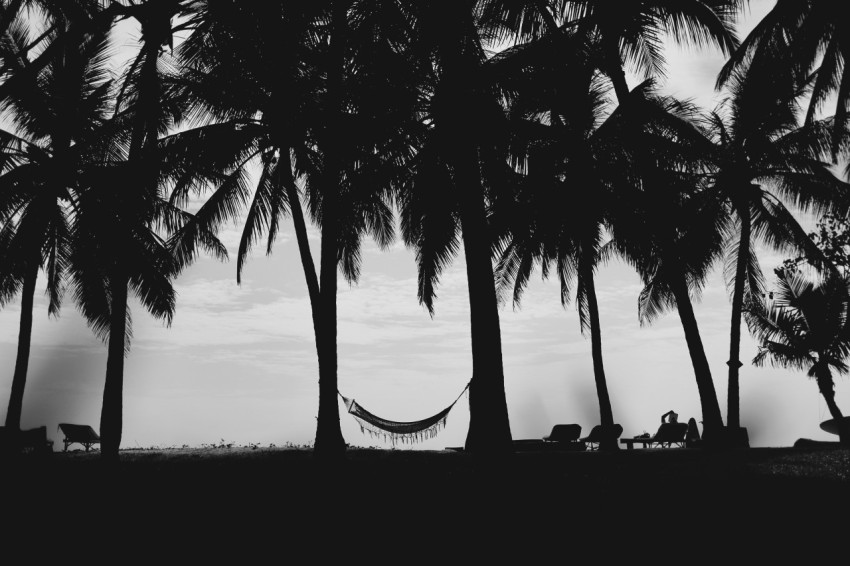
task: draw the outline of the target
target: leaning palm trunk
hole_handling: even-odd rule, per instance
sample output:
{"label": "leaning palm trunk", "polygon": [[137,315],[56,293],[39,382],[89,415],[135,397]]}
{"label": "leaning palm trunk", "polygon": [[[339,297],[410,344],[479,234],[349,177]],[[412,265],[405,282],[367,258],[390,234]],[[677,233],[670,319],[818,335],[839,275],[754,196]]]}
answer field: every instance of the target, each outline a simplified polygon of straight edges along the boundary
{"label": "leaning palm trunk", "polygon": [[835,402],[834,383],[830,370],[825,365],[820,367],[816,370],[816,378],[819,390],[825,401],[831,417],[839,424],[839,443],[845,446],[850,446],[850,423],[844,422],[843,414]]}
{"label": "leaning palm trunk", "polygon": [[730,355],[727,363],[729,370],[728,376],[727,423],[730,431],[738,431],[740,427],[739,382],[739,369],[743,365],[740,358],[741,324],[747,268],[749,261],[751,230],[751,219],[748,207],[740,207],[739,212],[739,217],[741,221],[741,229],[736,266],[736,270],[732,304],[730,340]]}
{"label": "leaning palm trunk", "polygon": [[[600,411],[600,423],[604,431],[613,431],[614,423],[613,413],[604,370],[602,354],[601,333],[598,304],[595,289],[593,270],[589,261],[583,260],[581,267],[587,300],[589,323],[591,335],[591,344],[594,375]],[[618,450],[617,439],[605,433],[598,449],[605,451]]]}
{"label": "leaning palm trunk", "polygon": [[104,459],[117,461],[122,436],[123,418],[123,381],[127,320],[128,281],[126,277],[114,274],[110,279],[110,322],[107,365],[100,424],[101,454]]}
{"label": "leaning palm trunk", "polygon": [[466,451],[482,454],[498,454],[512,451],[512,441],[505,393],[499,317],[494,273],[491,258],[491,252],[487,234],[485,207],[480,178],[477,172],[477,152],[471,149],[469,159],[458,163],[460,187],[462,191],[461,214],[462,235],[466,264],[470,312],[472,351],[472,377],[469,389],[470,421],[465,446]]}
{"label": "leaning palm trunk", "polygon": [[5,424],[6,428],[13,430],[20,430],[20,425],[25,387],[30,353],[33,318],[34,295],[38,271],[38,264],[34,264],[26,273],[22,289],[20,322],[16,361]]}
{"label": "leaning palm trunk", "polygon": [[700,397],[703,425],[703,438],[706,446],[716,446],[722,443],[724,428],[719,404],[709,366],[702,342],[685,280],[682,278],[674,284],[672,289],[682,324],[692,363]]}

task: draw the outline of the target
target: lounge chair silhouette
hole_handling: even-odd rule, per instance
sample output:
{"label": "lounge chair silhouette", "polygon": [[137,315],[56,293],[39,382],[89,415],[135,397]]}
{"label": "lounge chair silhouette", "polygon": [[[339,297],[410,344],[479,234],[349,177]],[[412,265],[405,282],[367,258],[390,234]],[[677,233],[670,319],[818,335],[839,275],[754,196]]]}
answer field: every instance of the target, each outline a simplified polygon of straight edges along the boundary
{"label": "lounge chair silhouette", "polygon": [[618,439],[622,435],[623,427],[619,424],[614,424],[610,432],[606,431],[602,424],[594,426],[586,437],[578,439],[581,441],[586,443],[589,450],[597,450],[601,441],[605,439],[607,434],[607,438]]}
{"label": "lounge chair silhouette", "polygon": [[685,447],[686,435],[688,428],[687,423],[676,423],[662,423],[653,437],[639,437],[620,439],[620,443],[627,445],[628,449],[632,449],[635,444],[642,444],[648,448],[656,447],[667,448],[674,446]]}
{"label": "lounge chair silhouette", "polygon": [[64,445],[63,451],[67,451],[69,445],[76,443],[83,445],[87,453],[93,445],[100,443],[100,438],[90,425],[80,425],[64,423],[60,423],[58,427],[64,435],[63,441]]}

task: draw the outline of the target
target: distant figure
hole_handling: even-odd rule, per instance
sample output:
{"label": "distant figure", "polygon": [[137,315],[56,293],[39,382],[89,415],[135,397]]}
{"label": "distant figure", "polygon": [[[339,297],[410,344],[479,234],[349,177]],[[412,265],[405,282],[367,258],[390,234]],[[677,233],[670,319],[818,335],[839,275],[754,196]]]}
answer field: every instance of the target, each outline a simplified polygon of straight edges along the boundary
{"label": "distant figure", "polygon": [[688,426],[685,439],[686,441],[686,447],[694,447],[699,445],[701,439],[696,420],[693,418],[688,419]]}
{"label": "distant figure", "polygon": [[678,423],[678,414],[671,410],[661,416],[661,424],[668,423]]}

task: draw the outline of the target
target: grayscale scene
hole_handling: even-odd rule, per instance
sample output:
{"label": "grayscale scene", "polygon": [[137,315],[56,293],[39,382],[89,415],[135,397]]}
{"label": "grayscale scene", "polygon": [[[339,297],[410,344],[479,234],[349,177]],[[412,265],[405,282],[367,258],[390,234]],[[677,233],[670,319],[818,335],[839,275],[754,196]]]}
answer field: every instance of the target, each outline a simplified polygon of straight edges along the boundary
{"label": "grayscale scene", "polygon": [[38,550],[65,557],[81,543],[112,563],[167,547],[172,560],[224,560],[218,546],[239,547],[239,564],[306,555],[320,563],[365,544],[371,561],[405,564],[413,560],[543,563],[624,555],[641,559],[687,556],[780,558],[807,539],[806,561],[831,557],[828,540],[842,540],[850,485],[850,258],[850,25],[839,2],[814,0],[0,0],[0,477],[7,553]]}

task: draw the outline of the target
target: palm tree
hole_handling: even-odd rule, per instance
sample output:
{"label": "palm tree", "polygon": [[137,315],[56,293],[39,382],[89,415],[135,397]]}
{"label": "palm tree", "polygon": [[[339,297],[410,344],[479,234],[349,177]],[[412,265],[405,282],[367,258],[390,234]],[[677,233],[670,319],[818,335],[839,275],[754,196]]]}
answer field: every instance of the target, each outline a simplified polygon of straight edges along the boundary
{"label": "palm tree", "polygon": [[415,249],[419,275],[418,298],[433,315],[436,285],[442,272],[463,245],[469,294],[473,373],[469,388],[470,424],[464,448],[470,452],[488,455],[509,453],[513,449],[505,394],[498,306],[491,252],[495,242],[488,223],[488,209],[513,175],[508,164],[506,117],[501,103],[502,97],[486,67],[485,34],[478,24],[476,1],[464,1],[448,5],[432,2],[415,2],[415,48],[419,60],[428,64],[422,70],[423,108],[415,117],[426,129],[398,196],[403,236],[406,244]]}
{"label": "palm tree", "polygon": [[698,46],[717,46],[727,57],[738,47],[738,41],[733,29],[736,17],[745,0],[684,0],[673,3],[665,0],[635,0],[614,5],[603,0],[572,0],[565,2],[557,2],[563,19],[576,22],[579,29],[598,34],[602,46],[604,61],[603,70],[612,81],[617,99],[622,103],[627,100],[629,92],[625,72],[626,67],[632,68],[647,78],[664,76],[664,38],[669,35],[677,44]]}
{"label": "palm tree", "polygon": [[764,285],[757,259],[752,248],[756,238],[783,251],[795,250],[813,258],[818,255],[818,250],[783,202],[792,202],[802,211],[822,213],[829,210],[844,211],[847,206],[847,186],[831,173],[828,162],[831,125],[829,121],[814,121],[799,127],[798,93],[793,76],[781,63],[778,68],[765,65],[751,67],[746,74],[735,71],[727,82],[728,96],[707,119],[707,134],[715,145],[715,189],[730,205],[738,220],[738,231],[730,241],[727,270],[733,288],[729,367],[727,427],[740,443],[747,444],[745,433],[740,426],[739,397],[740,334],[742,308],[752,294],[761,295]]}
{"label": "palm tree", "polygon": [[[599,311],[594,282],[594,271],[602,260],[606,207],[617,187],[630,181],[629,167],[619,146],[617,120],[620,114],[611,114],[604,120],[608,87],[595,71],[590,58],[577,47],[573,65],[547,57],[533,58],[526,71],[528,85],[520,85],[521,92],[512,101],[511,114],[529,121],[528,132],[537,131],[529,141],[526,163],[527,174],[521,186],[518,201],[510,202],[503,221],[498,218],[498,208],[494,213],[496,225],[505,225],[508,232],[497,270],[499,289],[513,289],[513,302],[516,307],[535,266],[539,264],[545,278],[555,269],[561,285],[561,300],[564,307],[569,302],[574,282],[582,332],[590,332],[595,381],[600,410],[600,420],[604,429],[612,430],[615,424],[603,365]],[[547,127],[538,120],[552,108],[565,108],[564,115],[555,112]],[[608,451],[618,449],[616,438],[610,437],[600,442],[600,449]],[[582,207],[573,206],[576,187],[582,192]],[[508,49],[500,57],[509,58],[514,50]],[[559,67],[547,68],[546,59]],[[574,39],[584,41],[576,33]]]}
{"label": "palm tree", "polygon": [[[82,44],[66,45],[61,57],[51,61],[37,74],[30,73],[28,58],[20,55],[30,40],[27,27],[20,19],[7,24],[3,55],[9,55],[10,67],[24,76],[11,76],[12,86],[0,101],[0,106],[10,119],[15,131],[2,130],[2,175],[0,179],[0,217],[3,221],[3,242],[1,270],[6,291],[0,299],[9,299],[12,291],[21,292],[21,315],[17,354],[5,426],[19,431],[27,375],[32,329],[34,293],[39,270],[43,269],[47,277],[50,316],[58,316],[70,253],[69,216],[79,180],[80,168],[86,158],[84,147],[92,141],[95,126],[103,117],[103,111],[108,102],[107,59],[107,42],[104,34],[88,36]],[[60,12],[48,14],[54,33],[44,39],[55,42],[73,24]]]}
{"label": "palm tree", "polygon": [[789,68],[794,69],[798,76],[810,83],[811,89],[805,120],[808,124],[814,121],[817,115],[834,96],[833,152],[837,152],[848,125],[848,103],[850,99],[850,76],[846,64],[850,51],[845,38],[849,27],[838,4],[826,2],[778,0],[773,7],[752,30],[741,44],[740,49],[731,56],[718,75],[717,86],[721,87],[733,78],[735,71],[745,71],[757,66],[773,66],[777,60]]}
{"label": "palm tree", "polygon": [[752,363],[760,367],[769,362],[772,366],[806,370],[809,377],[815,379],[832,417],[839,423],[839,442],[845,446],[850,445],[850,427],[835,401],[833,371],[843,375],[848,373],[847,358],[850,353],[850,298],[847,281],[830,273],[818,281],[812,281],[799,269],[778,268],[775,272],[777,276],[777,288],[772,294],[773,298],[766,301],[758,298],[749,304],[745,314],[749,329],[760,343],[760,348]]}
{"label": "palm tree", "polygon": [[[188,78],[180,85],[198,112],[210,116],[212,123],[175,135],[168,141],[169,159],[178,187],[175,197],[184,198],[190,189],[209,184],[218,188],[196,214],[211,227],[247,208],[237,263],[237,282],[253,245],[267,232],[266,250],[270,253],[282,219],[291,213],[310,300],[320,373],[319,410],[314,455],[335,458],[346,450],[338,419],[336,331],[336,281],[338,268],[350,283],[359,277],[362,236],[370,233],[381,246],[388,246],[393,237],[389,190],[397,168],[393,163],[409,151],[405,132],[398,122],[398,108],[412,106],[415,92],[408,89],[410,68],[405,53],[394,48],[404,44],[406,26],[399,3],[361,1],[343,10],[314,2],[289,3],[285,6],[265,5],[247,9],[234,2],[210,4],[197,13],[195,33],[180,47]],[[318,274],[310,247],[302,204],[321,229],[321,254]],[[259,161],[260,175],[252,199],[246,172]]]}
{"label": "palm tree", "polygon": [[107,342],[108,354],[100,427],[102,458],[109,460],[118,459],[123,425],[123,383],[124,361],[131,335],[128,297],[132,291],[151,314],[170,323],[174,313],[175,299],[171,281],[194,256],[186,251],[203,247],[221,259],[227,253],[212,234],[164,197],[165,186],[159,183],[160,164],[159,137],[177,122],[179,107],[164,100],[158,63],[163,54],[160,48],[171,43],[173,29],[170,19],[179,12],[180,2],[133,4],[117,13],[119,17],[135,17],[141,25],[142,39],[139,54],[128,70],[118,93],[114,116],[108,125],[112,135],[105,136],[100,146],[101,152],[86,171],[85,183],[73,221],[73,246],[71,276],[78,305],[95,332]]}
{"label": "palm tree", "polygon": [[693,309],[691,295],[698,296],[708,274],[721,253],[728,220],[724,205],[704,182],[710,169],[708,144],[693,124],[696,108],[669,98],[651,99],[651,91],[647,90],[628,102],[628,111],[638,130],[632,135],[632,157],[640,168],[640,190],[619,193],[611,214],[612,248],[636,268],[644,284],[639,300],[640,323],[651,322],[669,308],[677,308],[683,326],[700,397],[706,446],[717,446],[723,443],[723,422],[709,366]]}

